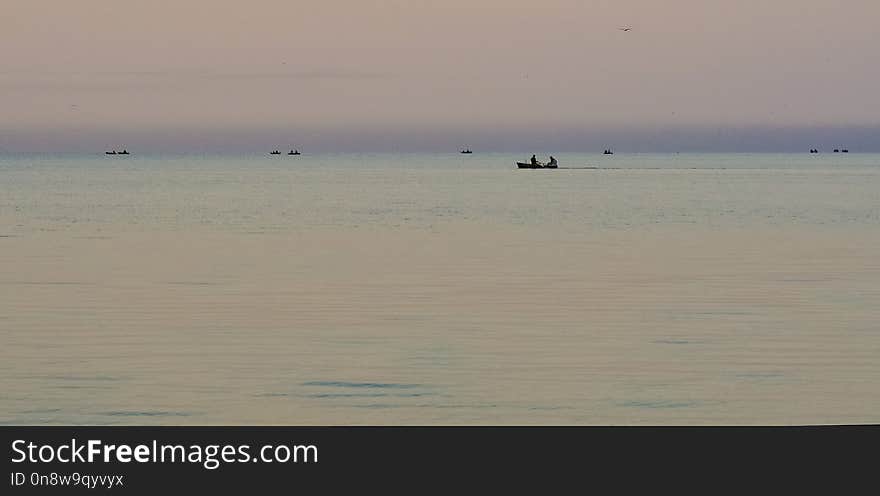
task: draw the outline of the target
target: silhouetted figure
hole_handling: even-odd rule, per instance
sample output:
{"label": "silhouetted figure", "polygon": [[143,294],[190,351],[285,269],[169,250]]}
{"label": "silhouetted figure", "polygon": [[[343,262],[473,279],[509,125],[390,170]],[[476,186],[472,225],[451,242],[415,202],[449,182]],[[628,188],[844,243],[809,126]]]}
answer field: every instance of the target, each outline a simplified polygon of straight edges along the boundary
{"label": "silhouetted figure", "polygon": [[536,166],[539,165],[535,154],[534,153],[530,160],[531,164]]}
{"label": "silhouetted figure", "polygon": [[557,166],[558,164],[556,157],[550,156],[548,165],[551,166]]}

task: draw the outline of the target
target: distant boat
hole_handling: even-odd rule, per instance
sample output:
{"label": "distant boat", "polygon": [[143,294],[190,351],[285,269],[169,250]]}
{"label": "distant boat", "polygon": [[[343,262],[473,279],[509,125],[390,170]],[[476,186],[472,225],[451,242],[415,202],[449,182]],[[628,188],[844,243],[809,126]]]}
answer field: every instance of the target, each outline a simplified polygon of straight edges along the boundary
{"label": "distant boat", "polygon": [[129,155],[129,152],[125,149],[124,149],[120,152],[118,153],[121,155]]}
{"label": "distant boat", "polygon": [[113,150],[109,151],[105,151],[106,156],[107,155],[129,155],[130,153],[125,149],[121,150],[123,151],[117,151]]}
{"label": "distant boat", "polygon": [[280,155],[281,153],[280,151],[276,150],[271,152],[270,151],[270,155]]}
{"label": "distant boat", "polygon": [[844,153],[849,153],[849,150],[847,149],[842,149],[841,152]]}
{"label": "distant boat", "polygon": [[605,155],[613,155],[613,151],[609,150],[611,149],[607,149],[602,153]]}
{"label": "distant boat", "polygon": [[105,154],[108,155],[116,155],[117,153],[117,152],[112,150],[110,151],[105,151]]}
{"label": "distant boat", "polygon": [[288,155],[292,155],[290,156],[297,155],[301,155],[301,153],[297,150],[292,150],[288,152]]}
{"label": "distant boat", "polygon": [[557,169],[559,165],[553,164],[545,164],[538,162],[537,164],[518,162],[516,162],[519,169]]}
{"label": "distant boat", "polygon": [[473,152],[468,148],[469,149],[465,149],[460,152],[462,154],[472,154]]}
{"label": "distant boat", "polygon": [[833,153],[839,153],[840,151],[839,149],[835,149],[834,148]]}

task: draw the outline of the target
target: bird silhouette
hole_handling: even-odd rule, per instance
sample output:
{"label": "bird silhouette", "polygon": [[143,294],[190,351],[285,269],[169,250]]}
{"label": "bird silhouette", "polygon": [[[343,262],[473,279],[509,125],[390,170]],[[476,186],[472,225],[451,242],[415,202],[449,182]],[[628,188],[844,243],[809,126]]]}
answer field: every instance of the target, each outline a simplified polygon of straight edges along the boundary
{"label": "bird silhouette", "polygon": [[619,30],[626,32],[630,31],[633,29],[629,27],[621,27],[623,28],[619,28]]}

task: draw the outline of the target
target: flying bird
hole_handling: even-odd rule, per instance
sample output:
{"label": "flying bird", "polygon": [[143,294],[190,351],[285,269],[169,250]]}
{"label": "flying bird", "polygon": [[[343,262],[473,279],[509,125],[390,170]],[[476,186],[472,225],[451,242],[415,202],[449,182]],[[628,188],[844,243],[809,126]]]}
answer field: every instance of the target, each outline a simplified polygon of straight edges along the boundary
{"label": "flying bird", "polygon": [[622,27],[618,29],[625,32],[631,31],[633,29],[630,27]]}

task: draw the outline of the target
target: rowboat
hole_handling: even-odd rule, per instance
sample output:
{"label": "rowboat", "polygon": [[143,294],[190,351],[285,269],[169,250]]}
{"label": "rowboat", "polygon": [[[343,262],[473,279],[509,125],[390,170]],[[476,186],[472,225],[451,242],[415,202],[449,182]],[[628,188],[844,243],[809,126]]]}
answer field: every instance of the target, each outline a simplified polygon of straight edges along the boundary
{"label": "rowboat", "polygon": [[554,164],[542,164],[540,163],[536,164],[528,163],[516,162],[519,169],[555,169],[559,167]]}

